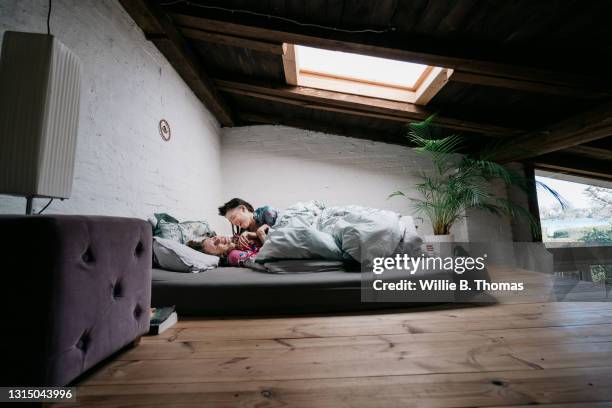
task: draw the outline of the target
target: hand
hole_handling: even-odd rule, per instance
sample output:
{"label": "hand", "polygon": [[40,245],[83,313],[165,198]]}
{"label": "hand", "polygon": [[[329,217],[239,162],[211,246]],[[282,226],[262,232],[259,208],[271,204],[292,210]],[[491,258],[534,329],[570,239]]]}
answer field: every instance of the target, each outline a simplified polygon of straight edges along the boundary
{"label": "hand", "polygon": [[238,241],[238,245],[239,249],[250,249],[251,247],[252,241],[251,241],[254,237],[255,234],[251,232],[247,231],[244,231],[239,237]]}
{"label": "hand", "polygon": [[265,224],[263,225],[257,229],[256,234],[256,236],[261,242],[263,244],[266,238],[270,228],[269,225]]}

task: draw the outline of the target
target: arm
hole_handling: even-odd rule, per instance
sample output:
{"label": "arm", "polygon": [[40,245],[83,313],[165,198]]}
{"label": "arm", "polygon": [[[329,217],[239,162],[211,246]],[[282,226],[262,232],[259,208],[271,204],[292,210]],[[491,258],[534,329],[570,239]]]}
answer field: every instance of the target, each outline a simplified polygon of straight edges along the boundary
{"label": "arm", "polygon": [[266,241],[265,240],[269,231],[270,227],[269,225],[265,224],[258,228],[256,232],[256,236],[262,243]]}

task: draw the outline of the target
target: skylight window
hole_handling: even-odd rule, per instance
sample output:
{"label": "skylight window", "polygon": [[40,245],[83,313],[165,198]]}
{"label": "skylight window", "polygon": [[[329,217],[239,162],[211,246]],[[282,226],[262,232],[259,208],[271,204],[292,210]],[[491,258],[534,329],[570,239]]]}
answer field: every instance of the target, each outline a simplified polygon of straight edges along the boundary
{"label": "skylight window", "polygon": [[297,57],[299,62],[300,73],[326,74],[337,78],[391,86],[409,90],[414,90],[418,82],[429,67],[424,65],[357,54],[334,51],[302,46],[296,46]]}
{"label": "skylight window", "polygon": [[297,45],[286,44],[286,51],[283,57],[285,76],[288,84],[306,87],[404,102],[423,105],[427,104],[447,82],[453,70],[419,64],[352,53],[342,52]]}

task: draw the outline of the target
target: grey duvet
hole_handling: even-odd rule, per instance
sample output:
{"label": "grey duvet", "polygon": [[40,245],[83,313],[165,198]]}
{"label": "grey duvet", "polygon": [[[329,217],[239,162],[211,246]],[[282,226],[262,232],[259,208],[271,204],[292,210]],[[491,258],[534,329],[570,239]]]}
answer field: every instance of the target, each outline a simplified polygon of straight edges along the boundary
{"label": "grey duvet", "polygon": [[417,234],[411,219],[395,212],[351,205],[326,207],[320,200],[294,204],[279,214],[276,224],[270,229],[267,239],[256,258],[256,263],[263,264],[273,261],[292,259],[321,259],[342,262],[360,262],[394,254],[401,245],[403,251],[412,252],[419,251],[422,241]]}

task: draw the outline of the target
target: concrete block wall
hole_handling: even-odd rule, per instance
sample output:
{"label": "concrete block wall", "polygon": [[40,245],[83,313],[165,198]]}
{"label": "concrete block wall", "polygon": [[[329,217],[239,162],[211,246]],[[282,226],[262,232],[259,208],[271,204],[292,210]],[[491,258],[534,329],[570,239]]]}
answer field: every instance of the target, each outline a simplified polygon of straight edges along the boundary
{"label": "concrete block wall", "polygon": [[[496,241],[509,242],[513,241],[513,232],[510,219],[505,216],[500,216],[483,211],[468,210],[465,222],[467,230],[467,236],[470,242],[487,242]],[[507,198],[507,188],[502,182],[496,182],[491,184],[491,191],[497,196]]]}
{"label": "concrete block wall", "polygon": [[[54,202],[46,212],[131,216],[145,218],[155,212],[168,212],[181,219],[200,219],[209,214],[213,214],[221,196],[220,171],[220,128],[216,121],[152,43],[145,40],[142,32],[116,0],[53,0],[50,31],[79,56],[82,62],[81,108],[74,185],[71,199]],[[0,1],[0,36],[6,30],[46,33],[47,0]],[[23,213],[25,206],[24,198],[0,196],[0,213]],[[168,142],[162,141],[157,126],[162,117],[169,121],[173,138]],[[220,217],[208,217],[215,226],[225,225]],[[35,209],[39,209],[47,200],[35,201]]]}
{"label": "concrete block wall", "polygon": [[[411,148],[304,130],[289,127],[266,125],[223,129],[222,148],[223,200],[237,196],[246,199],[256,206],[267,204],[281,208],[301,200],[319,199],[331,205],[356,204],[395,211],[408,215],[414,215],[408,200],[402,197],[386,198],[395,191],[400,190],[413,196],[418,173],[432,168],[430,161],[414,152]],[[457,224],[453,232],[458,241],[498,239],[512,241],[509,220],[478,212],[471,215],[464,222]],[[420,235],[432,234],[431,224],[426,220],[416,219]],[[505,187],[497,185],[495,189],[498,194],[505,195]]]}

